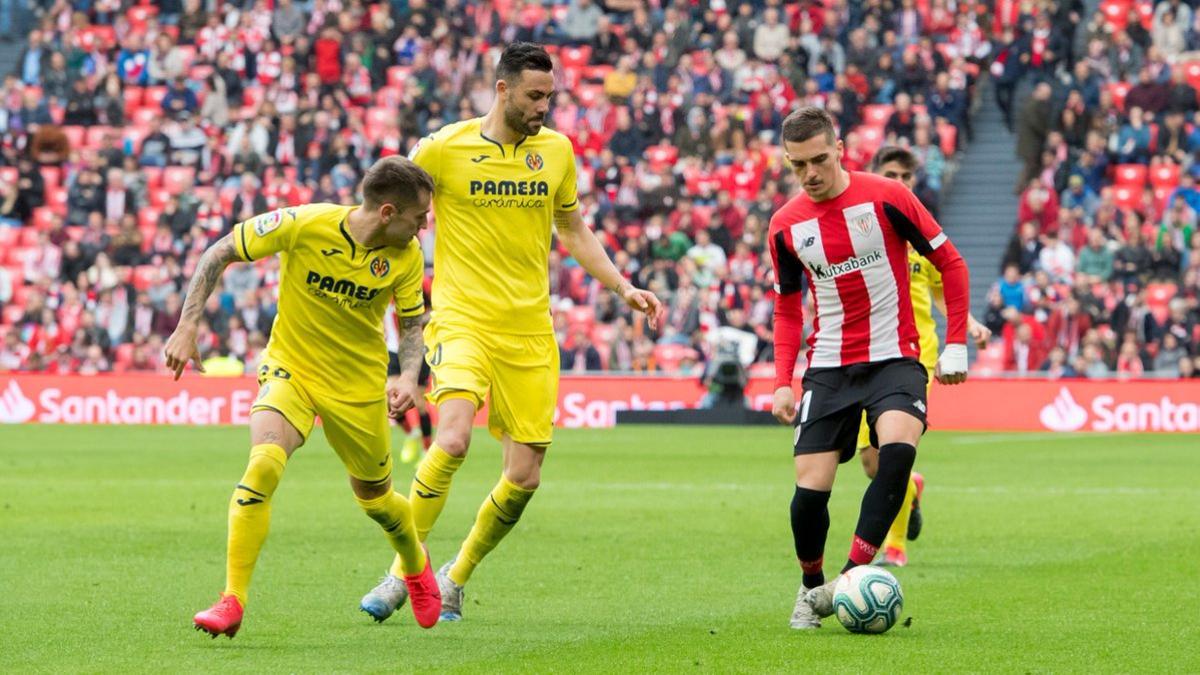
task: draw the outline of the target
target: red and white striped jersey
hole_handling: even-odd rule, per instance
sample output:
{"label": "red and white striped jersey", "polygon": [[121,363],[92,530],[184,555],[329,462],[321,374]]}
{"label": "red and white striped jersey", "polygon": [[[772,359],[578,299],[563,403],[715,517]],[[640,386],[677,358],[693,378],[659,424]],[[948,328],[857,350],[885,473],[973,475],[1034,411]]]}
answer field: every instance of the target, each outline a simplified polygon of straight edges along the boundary
{"label": "red and white striped jersey", "polygon": [[850,186],[835,198],[816,203],[804,192],[790,200],[771,219],[768,242],[774,265],[777,295],[775,314],[776,387],[791,385],[802,334],[802,279],[807,279],[816,313],[809,341],[808,367],[833,367],[905,357],[920,358],[919,337],[913,316],[906,251],[910,243],[942,273],[948,316],[947,343],[965,343],[969,285],[966,265],[933,217],[901,183],[867,173],[849,172]]}

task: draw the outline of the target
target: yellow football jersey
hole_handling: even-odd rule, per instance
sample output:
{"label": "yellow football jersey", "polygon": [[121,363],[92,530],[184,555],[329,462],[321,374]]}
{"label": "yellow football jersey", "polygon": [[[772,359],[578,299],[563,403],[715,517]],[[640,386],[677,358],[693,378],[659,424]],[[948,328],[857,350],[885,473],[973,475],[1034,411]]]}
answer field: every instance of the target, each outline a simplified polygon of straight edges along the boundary
{"label": "yellow football jersey", "polygon": [[578,208],[575,159],[571,142],[562,134],[546,128],[511,145],[503,145],[483,135],[480,117],[446,126],[414,145],[409,157],[432,176],[436,185],[433,202],[436,224],[432,305],[436,322],[516,335],[552,334],[547,270],[554,212],[569,212]]}
{"label": "yellow football jersey", "polygon": [[941,274],[928,260],[921,256],[910,246],[908,250],[908,262],[910,269],[910,286],[914,320],[919,336],[920,358],[921,363],[932,369],[936,365],[938,358],[939,341],[936,330],[936,326],[932,313],[933,304],[932,293],[941,294],[942,280]]}
{"label": "yellow football jersey", "polygon": [[235,225],[232,234],[239,256],[248,262],[279,253],[281,262],[278,311],[263,359],[281,367],[290,375],[302,378],[306,389],[344,401],[370,401],[384,398],[388,357],[382,324],[389,302],[394,298],[399,316],[420,316],[424,311],[422,288],[424,265],[420,246],[415,238],[406,248],[367,248],[353,240],[346,226],[347,215],[356,207],[328,204],[314,204],[275,210]]}

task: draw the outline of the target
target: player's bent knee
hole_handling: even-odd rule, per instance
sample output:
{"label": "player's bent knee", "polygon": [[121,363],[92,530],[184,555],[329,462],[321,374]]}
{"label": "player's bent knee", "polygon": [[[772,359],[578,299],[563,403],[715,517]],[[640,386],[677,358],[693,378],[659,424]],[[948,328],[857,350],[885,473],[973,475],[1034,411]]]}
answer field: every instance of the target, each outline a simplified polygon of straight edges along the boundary
{"label": "player's bent knee", "polygon": [[437,432],[436,442],[439,447],[448,454],[453,457],[462,457],[466,455],[470,445],[471,436],[469,428],[465,431],[458,429],[453,429],[444,431],[440,430]]}
{"label": "player's bent knee", "polygon": [[388,494],[392,488],[392,482],[390,477],[382,481],[368,482],[350,476],[349,481],[353,492],[356,498],[361,502],[363,500],[373,500]]}

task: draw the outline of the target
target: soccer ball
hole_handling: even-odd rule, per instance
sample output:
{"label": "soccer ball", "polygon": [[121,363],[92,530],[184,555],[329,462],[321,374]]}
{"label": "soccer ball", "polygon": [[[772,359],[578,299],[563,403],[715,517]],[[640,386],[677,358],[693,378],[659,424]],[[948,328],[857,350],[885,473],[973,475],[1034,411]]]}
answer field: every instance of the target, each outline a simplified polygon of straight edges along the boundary
{"label": "soccer ball", "polygon": [[873,566],[858,566],[848,571],[840,577],[835,586],[833,604],[836,616],[846,629],[855,633],[883,633],[890,629],[899,619],[903,604],[903,595],[899,584],[895,577],[886,570]]}

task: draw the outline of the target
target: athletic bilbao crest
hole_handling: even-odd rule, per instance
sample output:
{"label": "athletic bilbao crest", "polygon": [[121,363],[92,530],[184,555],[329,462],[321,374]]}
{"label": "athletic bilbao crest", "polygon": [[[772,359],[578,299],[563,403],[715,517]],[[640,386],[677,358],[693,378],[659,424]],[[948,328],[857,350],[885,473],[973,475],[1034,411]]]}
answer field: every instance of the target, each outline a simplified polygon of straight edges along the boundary
{"label": "athletic bilbao crest", "polygon": [[873,204],[867,203],[846,208],[843,212],[849,229],[851,233],[863,237],[869,236],[878,223]]}
{"label": "athletic bilbao crest", "polygon": [[541,170],[544,164],[543,159],[540,154],[533,152],[527,152],[525,162],[528,168],[532,171],[536,172]]}
{"label": "athletic bilbao crest", "polygon": [[377,278],[382,278],[386,277],[390,270],[390,262],[385,258],[376,256],[370,263],[370,271],[373,276]]}

